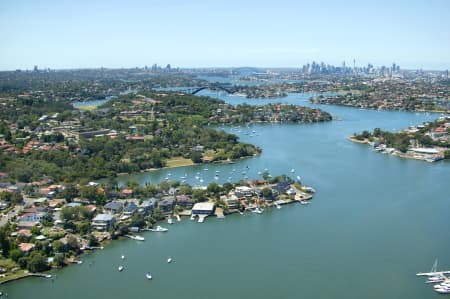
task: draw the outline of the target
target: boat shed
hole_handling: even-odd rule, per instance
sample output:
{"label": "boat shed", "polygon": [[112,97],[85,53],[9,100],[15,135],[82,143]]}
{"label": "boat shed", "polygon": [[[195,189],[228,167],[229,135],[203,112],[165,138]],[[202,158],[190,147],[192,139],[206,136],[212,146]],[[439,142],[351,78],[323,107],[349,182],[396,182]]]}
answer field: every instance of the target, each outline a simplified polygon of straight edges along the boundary
{"label": "boat shed", "polygon": [[195,204],[192,209],[192,214],[195,215],[213,215],[214,213],[215,207],[214,203],[210,202],[201,202]]}

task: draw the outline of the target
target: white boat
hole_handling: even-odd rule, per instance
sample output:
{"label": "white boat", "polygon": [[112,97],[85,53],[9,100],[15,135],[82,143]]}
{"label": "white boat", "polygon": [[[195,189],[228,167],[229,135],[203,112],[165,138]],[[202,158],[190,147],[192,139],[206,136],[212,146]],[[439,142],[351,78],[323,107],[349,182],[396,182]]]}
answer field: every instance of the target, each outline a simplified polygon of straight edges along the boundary
{"label": "white boat", "polygon": [[309,202],[305,200],[301,200],[300,202],[302,205],[306,205],[310,203]]}
{"label": "white boat", "polygon": [[277,209],[281,209],[281,206],[277,204],[276,207]]}
{"label": "white boat", "polygon": [[293,173],[295,172],[295,169],[291,169],[290,172]]}
{"label": "white boat", "polygon": [[150,229],[150,231],[157,232],[166,232],[169,230],[166,228],[162,227],[158,225],[155,229]]}
{"label": "white boat", "polygon": [[121,259],[124,260],[125,258],[125,256],[123,255],[121,255]]}
{"label": "white boat", "polygon": [[168,224],[173,224],[173,220],[170,216],[168,219]]}
{"label": "white boat", "polygon": [[145,275],[148,280],[151,280],[152,279],[152,275],[150,273],[146,273],[146,275]]}
{"label": "white boat", "polygon": [[443,283],[434,285],[435,290],[436,289],[441,288],[450,288],[450,284],[449,284],[446,282],[441,282]]}
{"label": "white boat", "polygon": [[119,272],[123,271],[124,267],[124,265],[123,267],[122,265],[118,267],[118,270]]}
{"label": "white boat", "polygon": [[427,279],[426,283],[428,284],[432,284],[441,282],[445,281],[446,277],[443,275],[435,275],[437,276],[432,276]]}
{"label": "white boat", "polygon": [[125,235],[125,236],[130,238],[131,239],[139,241],[144,241],[145,239],[144,237],[136,235]]}
{"label": "white boat", "polygon": [[181,221],[181,219],[179,215],[176,215],[177,221]]}
{"label": "white boat", "polygon": [[450,292],[450,288],[438,288],[434,290],[437,292],[443,294],[449,294]]}
{"label": "white boat", "polygon": [[262,214],[263,210],[258,207],[253,210],[252,211],[253,213]]}
{"label": "white boat", "polygon": [[169,257],[167,260],[167,263],[171,263],[172,261],[173,260]]}

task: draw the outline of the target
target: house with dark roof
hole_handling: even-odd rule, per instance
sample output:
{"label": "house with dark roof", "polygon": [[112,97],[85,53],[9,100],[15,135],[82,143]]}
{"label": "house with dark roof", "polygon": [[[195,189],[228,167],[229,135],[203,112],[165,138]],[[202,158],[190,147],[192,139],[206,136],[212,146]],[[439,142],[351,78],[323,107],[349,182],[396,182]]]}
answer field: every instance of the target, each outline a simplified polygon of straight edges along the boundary
{"label": "house with dark roof", "polygon": [[151,198],[147,200],[144,200],[139,207],[138,211],[146,215],[150,214],[157,206],[157,202],[156,198]]}
{"label": "house with dark roof", "polygon": [[277,190],[279,194],[286,193],[286,191],[288,191],[290,187],[290,183],[286,181],[280,181],[272,188],[276,190]]}
{"label": "house with dark roof", "polygon": [[104,211],[115,214],[121,213],[119,212],[123,209],[123,205],[121,202],[115,201],[111,201],[103,206]]}
{"label": "house with dark roof", "polygon": [[180,195],[176,196],[176,205],[177,205],[186,209],[191,209],[194,204],[194,202],[193,198],[188,195]]}
{"label": "house with dark roof", "polygon": [[134,214],[138,209],[137,205],[133,202],[130,202],[126,203],[123,209],[123,214],[126,215],[130,216]]}
{"label": "house with dark roof", "polygon": [[168,213],[172,212],[174,204],[174,200],[173,197],[164,197],[158,204],[158,206],[161,210],[164,213]]}

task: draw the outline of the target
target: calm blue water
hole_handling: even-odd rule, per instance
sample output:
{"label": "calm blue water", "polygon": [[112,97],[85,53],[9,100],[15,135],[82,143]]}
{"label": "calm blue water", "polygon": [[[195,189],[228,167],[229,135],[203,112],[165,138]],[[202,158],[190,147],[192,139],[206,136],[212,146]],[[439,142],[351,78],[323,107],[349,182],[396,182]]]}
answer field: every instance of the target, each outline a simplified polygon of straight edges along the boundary
{"label": "calm blue water", "polygon": [[[231,165],[212,164],[205,166],[187,167],[122,177],[122,181],[157,182],[169,175],[175,179],[187,174],[189,183],[201,184],[195,177],[198,171],[206,184],[213,180],[215,170],[220,170],[219,182],[225,182],[230,175],[234,181],[243,177],[242,171],[248,169],[247,177],[254,178],[266,167],[272,175],[288,174],[293,167],[306,184],[312,185],[318,192],[309,206],[294,205],[267,211],[260,215],[231,215],[224,219],[207,218],[203,225],[186,219],[169,227],[170,231],[165,234],[145,233],[146,241],[141,243],[130,240],[114,242],[104,250],[86,256],[84,264],[69,267],[58,272],[56,281],[31,279],[0,287],[12,298],[150,298],[402,298],[441,298],[422,279],[415,276],[416,272],[429,270],[436,256],[440,259],[440,269],[450,269],[449,194],[450,164],[443,162],[432,164],[425,162],[398,158],[373,152],[366,146],[352,143],[346,140],[349,134],[378,127],[389,130],[397,130],[437,117],[433,115],[398,112],[384,112],[329,106],[320,106],[342,120],[319,124],[297,125],[288,124],[258,125],[237,129],[228,127],[222,129],[238,134],[241,140],[258,145],[264,150],[261,156],[240,161]],[[284,102],[309,105],[306,101],[309,96],[293,94],[279,101],[251,100],[252,104],[262,104],[268,102]],[[250,100],[218,94],[228,102],[235,104]],[[126,255],[125,270],[120,273],[116,270],[122,253]],[[148,282],[143,275],[149,270],[155,279]],[[170,256],[175,260],[170,266],[164,261]],[[215,95],[205,91],[203,95]],[[254,130],[256,135],[246,134]]]}

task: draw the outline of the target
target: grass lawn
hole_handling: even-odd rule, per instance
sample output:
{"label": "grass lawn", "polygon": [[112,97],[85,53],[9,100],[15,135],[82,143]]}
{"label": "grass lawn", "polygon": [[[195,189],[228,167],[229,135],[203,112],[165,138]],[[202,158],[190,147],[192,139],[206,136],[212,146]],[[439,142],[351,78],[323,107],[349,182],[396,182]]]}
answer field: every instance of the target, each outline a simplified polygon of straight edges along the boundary
{"label": "grass lawn", "polygon": [[[18,266],[15,262],[10,259],[7,259],[3,258],[1,259],[0,260],[0,267],[7,269],[6,273],[0,275],[0,283],[2,283],[5,281],[16,278],[25,276],[29,272],[21,269],[18,269]],[[11,269],[17,269],[16,271],[12,272]]]}
{"label": "grass lawn", "polygon": [[97,106],[85,106],[77,108],[80,110],[87,111],[91,111],[97,109]]}
{"label": "grass lawn", "polygon": [[193,161],[191,159],[187,159],[182,157],[176,157],[166,160],[166,163],[167,167],[171,168],[176,167],[187,166],[194,165]]}

